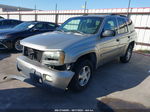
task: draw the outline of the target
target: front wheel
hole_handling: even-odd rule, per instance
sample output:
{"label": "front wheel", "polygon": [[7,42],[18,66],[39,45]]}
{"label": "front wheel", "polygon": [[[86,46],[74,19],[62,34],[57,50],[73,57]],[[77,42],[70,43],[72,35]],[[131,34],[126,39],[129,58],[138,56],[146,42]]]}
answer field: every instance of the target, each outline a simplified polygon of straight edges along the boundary
{"label": "front wheel", "polygon": [[87,60],[83,60],[81,61],[76,64],[75,63],[74,70],[75,74],[72,80],[70,85],[71,89],[76,91],[80,91],[87,87],[88,84],[91,78],[93,71],[93,66],[91,62]]}
{"label": "front wheel", "polygon": [[120,57],[120,61],[123,63],[126,63],[130,61],[132,55],[133,47],[132,45],[129,45],[125,54],[123,57]]}
{"label": "front wheel", "polygon": [[19,52],[21,52],[23,48],[24,47],[20,44],[20,40],[16,40],[14,44],[14,49]]}

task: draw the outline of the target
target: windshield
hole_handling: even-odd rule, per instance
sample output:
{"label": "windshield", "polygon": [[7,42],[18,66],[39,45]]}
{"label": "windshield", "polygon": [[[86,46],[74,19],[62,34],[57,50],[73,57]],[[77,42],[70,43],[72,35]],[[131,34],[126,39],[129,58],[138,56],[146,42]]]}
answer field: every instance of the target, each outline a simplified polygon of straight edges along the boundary
{"label": "windshield", "polygon": [[14,26],[14,30],[27,30],[34,27],[35,25],[35,23],[33,22],[25,22],[23,23],[22,23],[18,25],[15,27]]}
{"label": "windshield", "polygon": [[76,17],[78,18],[73,18],[69,19],[57,29],[60,31],[67,32],[79,33],[88,34],[93,34],[97,33],[97,30],[98,32],[100,26],[102,22],[102,18],[98,17]]}

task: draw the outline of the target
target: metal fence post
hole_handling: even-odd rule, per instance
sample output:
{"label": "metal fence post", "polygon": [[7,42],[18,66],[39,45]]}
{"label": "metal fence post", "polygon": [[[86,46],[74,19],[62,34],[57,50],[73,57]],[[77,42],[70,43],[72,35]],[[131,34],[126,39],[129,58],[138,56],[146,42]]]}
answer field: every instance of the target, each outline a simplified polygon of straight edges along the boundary
{"label": "metal fence post", "polygon": [[19,10],[19,20],[21,20],[21,16],[20,9]]}
{"label": "metal fence post", "polygon": [[21,22],[22,17],[21,19],[22,15],[20,13],[19,15],[19,19]]}
{"label": "metal fence post", "polygon": [[8,14],[7,14],[7,18],[8,20],[10,15]]}
{"label": "metal fence post", "polygon": [[37,21],[37,14],[35,12],[35,21]]}
{"label": "metal fence post", "polygon": [[58,24],[58,14],[56,14],[55,17],[55,23]]}
{"label": "metal fence post", "polygon": [[37,8],[35,3],[35,21],[37,21]]}

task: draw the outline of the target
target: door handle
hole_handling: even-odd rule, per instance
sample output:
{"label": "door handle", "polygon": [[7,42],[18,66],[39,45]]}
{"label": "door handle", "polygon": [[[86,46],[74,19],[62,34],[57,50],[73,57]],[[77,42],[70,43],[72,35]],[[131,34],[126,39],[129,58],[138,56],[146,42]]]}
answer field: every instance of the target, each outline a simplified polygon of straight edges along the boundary
{"label": "door handle", "polygon": [[121,40],[117,39],[115,40],[118,42]]}

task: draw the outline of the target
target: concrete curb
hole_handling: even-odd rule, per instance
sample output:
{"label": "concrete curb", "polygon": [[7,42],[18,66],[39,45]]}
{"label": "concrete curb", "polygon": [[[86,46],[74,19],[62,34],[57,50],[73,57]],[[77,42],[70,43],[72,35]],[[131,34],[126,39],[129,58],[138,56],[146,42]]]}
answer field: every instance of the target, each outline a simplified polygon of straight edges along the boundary
{"label": "concrete curb", "polygon": [[132,51],[135,53],[140,54],[146,56],[150,56],[150,54],[147,54],[136,51]]}

